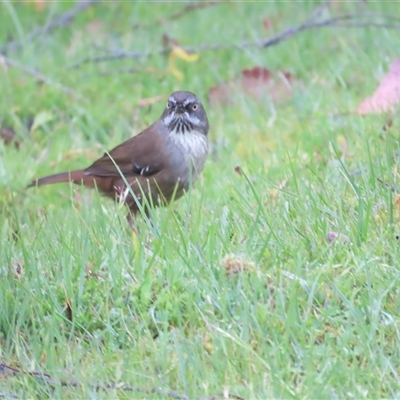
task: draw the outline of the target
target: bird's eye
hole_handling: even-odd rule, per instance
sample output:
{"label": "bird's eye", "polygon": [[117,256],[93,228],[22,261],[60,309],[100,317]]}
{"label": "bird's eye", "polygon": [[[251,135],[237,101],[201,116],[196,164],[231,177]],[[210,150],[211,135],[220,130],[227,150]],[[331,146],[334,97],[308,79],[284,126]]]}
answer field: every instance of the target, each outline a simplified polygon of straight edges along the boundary
{"label": "bird's eye", "polygon": [[193,104],[192,106],[192,110],[195,111],[198,109],[198,104]]}
{"label": "bird's eye", "polygon": [[167,109],[171,108],[171,104],[170,101],[168,101],[166,107]]}

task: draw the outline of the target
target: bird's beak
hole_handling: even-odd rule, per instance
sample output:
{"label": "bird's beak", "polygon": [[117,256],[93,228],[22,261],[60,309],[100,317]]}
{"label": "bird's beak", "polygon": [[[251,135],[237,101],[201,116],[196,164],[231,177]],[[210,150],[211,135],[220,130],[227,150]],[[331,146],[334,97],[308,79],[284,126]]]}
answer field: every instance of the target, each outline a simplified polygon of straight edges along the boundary
{"label": "bird's beak", "polygon": [[178,114],[183,114],[185,111],[185,107],[181,104],[177,104],[175,108],[175,112]]}

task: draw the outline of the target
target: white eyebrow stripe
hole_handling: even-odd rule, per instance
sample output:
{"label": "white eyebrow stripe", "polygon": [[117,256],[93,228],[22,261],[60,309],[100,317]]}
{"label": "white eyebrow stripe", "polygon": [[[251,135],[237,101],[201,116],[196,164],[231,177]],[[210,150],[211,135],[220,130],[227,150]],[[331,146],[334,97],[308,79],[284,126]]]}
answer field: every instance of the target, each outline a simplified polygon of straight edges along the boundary
{"label": "white eyebrow stripe", "polygon": [[196,100],[192,97],[190,97],[186,99],[183,104],[185,107],[189,104],[194,102]]}
{"label": "white eyebrow stripe", "polygon": [[177,102],[175,98],[171,96],[169,99],[169,101],[173,103],[174,104],[178,103]]}

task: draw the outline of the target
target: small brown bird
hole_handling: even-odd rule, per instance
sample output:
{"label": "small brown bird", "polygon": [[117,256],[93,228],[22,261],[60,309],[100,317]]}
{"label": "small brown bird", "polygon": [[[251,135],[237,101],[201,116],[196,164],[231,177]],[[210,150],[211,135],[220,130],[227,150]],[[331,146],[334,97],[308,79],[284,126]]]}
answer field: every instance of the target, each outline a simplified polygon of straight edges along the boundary
{"label": "small brown bird", "polygon": [[60,173],[35,180],[28,187],[64,182],[71,182],[93,188],[97,187],[102,194],[116,200],[123,200],[129,208],[128,221],[134,230],[133,217],[142,206],[145,210],[148,204],[156,206],[168,204],[169,202],[182,196],[202,171],[208,153],[208,141],[207,136],[209,128],[208,118],[201,102],[194,93],[183,91],[177,91],[170,95],[165,109],[160,119],[136,136],[132,137],[101,157],[86,169]]}

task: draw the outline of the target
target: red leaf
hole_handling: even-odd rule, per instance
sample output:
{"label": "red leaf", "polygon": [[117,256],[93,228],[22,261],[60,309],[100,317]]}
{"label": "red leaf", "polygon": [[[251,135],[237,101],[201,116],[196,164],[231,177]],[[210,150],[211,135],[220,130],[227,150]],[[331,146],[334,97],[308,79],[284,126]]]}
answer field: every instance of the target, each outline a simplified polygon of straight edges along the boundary
{"label": "red leaf", "polygon": [[242,71],[242,74],[244,78],[251,79],[257,79],[257,80],[261,79],[265,81],[267,81],[271,79],[271,74],[269,70],[265,68],[261,67],[255,67],[252,69],[246,69]]}
{"label": "red leaf", "polygon": [[212,104],[228,104],[233,102],[236,97],[243,95],[250,96],[259,99],[266,97],[270,97],[273,102],[281,102],[289,100],[292,96],[292,86],[295,80],[289,72],[284,71],[280,71],[273,73],[266,68],[257,66],[251,69],[244,69],[238,77],[210,88],[209,93],[209,99]]}
{"label": "red leaf", "polygon": [[358,113],[362,115],[373,113],[381,113],[387,111],[392,110],[396,104],[400,102],[400,59],[396,59],[389,67],[389,71],[383,78],[380,84],[371,97],[367,97],[358,107]]}
{"label": "red leaf", "polygon": [[271,19],[267,18],[265,18],[262,20],[262,24],[265,30],[267,30],[267,31],[271,29],[272,25],[272,23]]}

